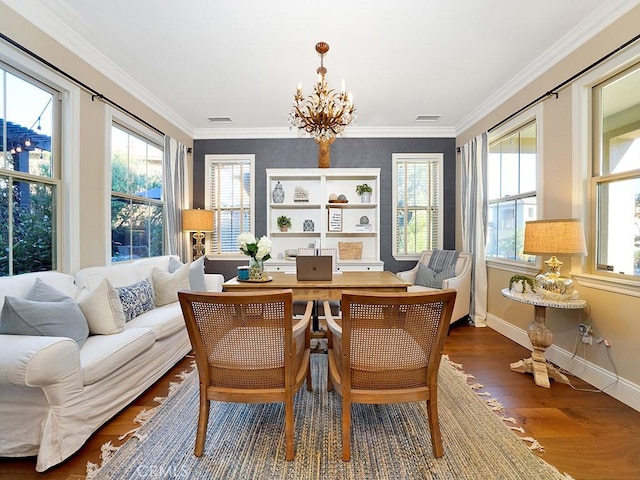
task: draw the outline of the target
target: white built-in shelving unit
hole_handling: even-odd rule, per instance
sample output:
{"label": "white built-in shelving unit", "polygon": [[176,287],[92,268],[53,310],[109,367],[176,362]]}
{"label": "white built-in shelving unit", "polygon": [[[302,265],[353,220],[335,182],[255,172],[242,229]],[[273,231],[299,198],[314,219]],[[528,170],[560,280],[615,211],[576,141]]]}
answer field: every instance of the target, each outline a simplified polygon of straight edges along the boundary
{"label": "white built-in shelving unit", "polygon": [[[380,168],[336,168],[320,169],[267,169],[267,235],[273,241],[272,259],[265,263],[265,268],[269,271],[295,271],[295,259],[285,252],[310,247],[325,249],[338,249],[339,242],[363,242],[362,258],[358,260],[337,258],[337,271],[348,271],[383,270],[383,264],[380,260],[380,243],[379,234],[380,218],[379,195],[380,181]],[[365,183],[373,188],[370,203],[362,203],[361,198],[356,192],[356,186]],[[290,217],[292,225],[288,232],[281,232],[277,224],[277,218],[283,215]],[[271,194],[279,181],[284,191],[284,199],[282,203],[275,203]],[[295,201],[294,194],[297,186],[309,192],[307,201]],[[343,195],[348,199],[348,203],[335,203],[329,201],[332,194]],[[305,230],[305,221],[313,221],[313,231]],[[334,221],[330,223],[330,214]]]}

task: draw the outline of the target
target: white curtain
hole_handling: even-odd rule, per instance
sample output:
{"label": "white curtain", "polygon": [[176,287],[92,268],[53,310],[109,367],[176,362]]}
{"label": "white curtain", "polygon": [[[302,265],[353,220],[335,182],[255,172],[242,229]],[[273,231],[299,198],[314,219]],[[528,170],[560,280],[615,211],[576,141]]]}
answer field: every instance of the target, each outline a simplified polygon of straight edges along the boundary
{"label": "white curtain", "polygon": [[461,228],[463,247],[463,251],[471,252],[473,256],[472,282],[471,295],[470,316],[475,326],[486,326],[487,300],[487,275],[485,257],[487,210],[487,172],[488,150],[487,133],[483,133],[466,144],[461,149],[461,205],[462,209]]}
{"label": "white curtain", "polygon": [[181,143],[165,135],[163,171],[164,196],[166,208],[166,234],[168,254],[179,255],[183,261],[190,261],[190,256],[182,230],[181,219],[182,210],[188,207],[186,195],[188,189],[185,183],[187,170],[186,161],[186,147]]}

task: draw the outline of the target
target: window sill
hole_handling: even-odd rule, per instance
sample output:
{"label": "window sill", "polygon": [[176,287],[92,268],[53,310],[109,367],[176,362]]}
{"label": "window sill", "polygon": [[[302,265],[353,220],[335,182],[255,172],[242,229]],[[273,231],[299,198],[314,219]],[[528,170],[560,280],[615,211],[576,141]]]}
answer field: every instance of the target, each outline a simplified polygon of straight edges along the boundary
{"label": "window sill", "polygon": [[640,282],[631,280],[612,278],[597,275],[581,273],[576,273],[571,276],[577,281],[580,286],[606,291],[614,293],[632,296],[636,297],[640,297]]}
{"label": "window sill", "polygon": [[510,272],[534,277],[540,272],[540,267],[536,264],[525,262],[521,262],[505,260],[500,260],[492,257],[490,258],[485,258],[487,267],[498,270],[502,270]]}
{"label": "window sill", "polygon": [[415,262],[419,261],[421,257],[421,253],[417,253],[419,254],[405,255],[393,255],[393,258],[397,261],[401,262],[408,261],[415,261]]}
{"label": "window sill", "polygon": [[205,254],[207,260],[212,261],[243,261],[243,260],[248,262],[250,257],[246,255],[242,254],[228,253],[230,254]]}

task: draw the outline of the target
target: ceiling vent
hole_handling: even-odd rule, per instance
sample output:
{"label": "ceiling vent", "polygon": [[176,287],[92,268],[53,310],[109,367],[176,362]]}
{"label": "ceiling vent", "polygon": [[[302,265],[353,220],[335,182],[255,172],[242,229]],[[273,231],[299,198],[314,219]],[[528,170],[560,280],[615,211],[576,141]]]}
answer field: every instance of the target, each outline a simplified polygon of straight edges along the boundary
{"label": "ceiling vent", "polygon": [[439,120],[442,116],[442,114],[422,114],[417,116],[415,121],[420,122],[435,122]]}
{"label": "ceiling vent", "polygon": [[212,124],[225,124],[232,123],[232,121],[230,117],[226,116],[213,116],[211,117],[207,117],[207,120]]}

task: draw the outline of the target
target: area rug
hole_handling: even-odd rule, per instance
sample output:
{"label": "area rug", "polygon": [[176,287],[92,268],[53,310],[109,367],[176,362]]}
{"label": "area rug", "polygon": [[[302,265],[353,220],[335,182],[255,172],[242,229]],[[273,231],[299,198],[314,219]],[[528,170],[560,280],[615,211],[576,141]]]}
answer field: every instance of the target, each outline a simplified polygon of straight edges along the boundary
{"label": "area rug", "polygon": [[489,479],[512,480],[571,479],[533,454],[529,444],[516,434],[467,383],[467,376],[446,359],[442,362],[439,374],[439,415],[445,455],[437,460],[433,455],[424,403],[389,405],[354,405],[352,409],[352,461],[341,461],[341,402],[339,394],[326,391],[327,355],[313,355],[312,360],[313,392],[308,392],[304,386],[295,398],[295,461],[285,461],[284,404],[248,404],[212,403],[204,455],[198,459],[193,454],[198,412],[198,381],[196,373],[189,375],[184,382],[134,435],[112,455],[107,455],[101,468],[92,467],[87,478],[92,480],[147,478],[176,479],[355,479],[456,479]]}

